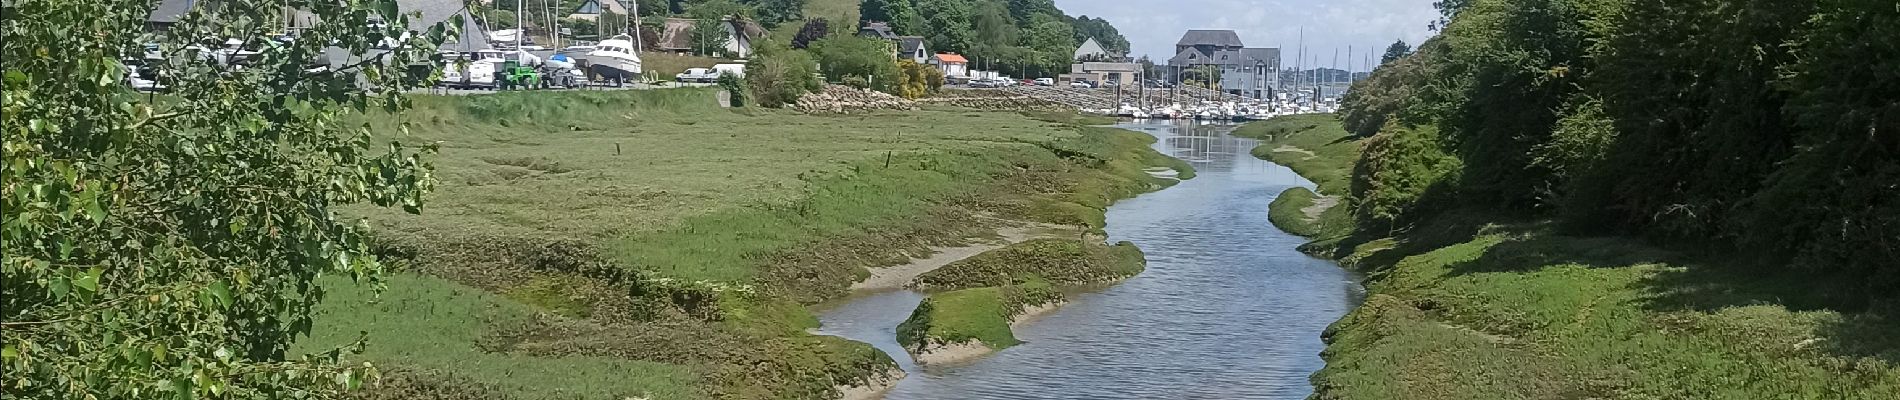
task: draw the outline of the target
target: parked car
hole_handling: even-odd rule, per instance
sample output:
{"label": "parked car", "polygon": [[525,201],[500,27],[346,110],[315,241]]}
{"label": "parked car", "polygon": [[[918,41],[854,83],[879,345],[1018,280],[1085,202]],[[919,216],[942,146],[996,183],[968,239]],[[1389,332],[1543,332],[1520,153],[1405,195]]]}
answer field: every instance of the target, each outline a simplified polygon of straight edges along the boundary
{"label": "parked car", "polygon": [[1079,80],[1070,82],[1070,88],[1080,88],[1085,89],[1094,88],[1094,86],[1087,81]]}
{"label": "parked car", "polygon": [[676,81],[681,82],[695,82],[708,83],[716,81],[720,74],[720,72],[711,68],[690,68],[676,75]]}
{"label": "parked car", "polygon": [[975,79],[969,82],[969,87],[974,88],[995,88],[999,87],[997,83],[993,80],[989,79]]}
{"label": "parked car", "polygon": [[1034,84],[1040,86],[1053,86],[1055,82],[1053,78],[1038,78],[1034,80]]}

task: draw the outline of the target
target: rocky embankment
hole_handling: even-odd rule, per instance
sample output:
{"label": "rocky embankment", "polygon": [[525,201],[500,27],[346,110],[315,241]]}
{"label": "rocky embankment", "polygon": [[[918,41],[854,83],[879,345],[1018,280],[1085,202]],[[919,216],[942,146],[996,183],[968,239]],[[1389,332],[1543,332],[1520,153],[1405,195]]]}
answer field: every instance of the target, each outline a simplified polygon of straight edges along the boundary
{"label": "rocky embankment", "polygon": [[894,95],[867,89],[862,89],[839,85],[826,85],[820,90],[801,97],[791,108],[798,111],[813,114],[850,114],[881,110],[915,110],[917,106],[914,102]]}

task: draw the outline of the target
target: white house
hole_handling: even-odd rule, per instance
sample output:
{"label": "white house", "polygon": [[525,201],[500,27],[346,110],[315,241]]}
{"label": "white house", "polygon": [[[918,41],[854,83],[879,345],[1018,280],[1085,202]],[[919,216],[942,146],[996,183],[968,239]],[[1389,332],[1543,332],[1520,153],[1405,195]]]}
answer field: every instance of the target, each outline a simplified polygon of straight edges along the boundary
{"label": "white house", "polygon": [[963,77],[968,75],[968,60],[964,57],[960,55],[952,53],[940,53],[930,57],[929,64],[934,65],[943,72],[946,77]]}

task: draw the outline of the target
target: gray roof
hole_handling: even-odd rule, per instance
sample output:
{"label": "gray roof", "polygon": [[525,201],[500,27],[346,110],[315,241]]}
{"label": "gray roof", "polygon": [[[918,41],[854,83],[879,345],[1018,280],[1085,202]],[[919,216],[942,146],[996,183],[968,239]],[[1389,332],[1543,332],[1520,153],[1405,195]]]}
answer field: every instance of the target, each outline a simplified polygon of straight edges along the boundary
{"label": "gray roof", "polygon": [[1199,64],[1203,64],[1207,63],[1208,55],[1202,53],[1192,47],[1186,47],[1168,60],[1168,65],[1178,66],[1182,66]]}
{"label": "gray roof", "polygon": [[894,40],[898,38],[894,31],[889,27],[888,23],[877,22],[867,24],[859,30],[859,34],[864,35],[877,37],[889,40]]}
{"label": "gray roof", "polygon": [[1226,47],[1244,47],[1237,33],[1232,30],[1188,30],[1177,43],[1177,46],[1184,46],[1207,45]]}
{"label": "gray roof", "polygon": [[925,48],[925,42],[923,38],[919,36],[903,36],[897,38],[899,53],[913,54],[921,48]]}
{"label": "gray roof", "polygon": [[1209,64],[1220,65],[1241,65],[1261,63],[1277,66],[1280,62],[1279,48],[1245,48],[1238,50],[1220,50],[1210,54],[1203,54],[1193,48],[1189,47],[1184,49],[1168,61],[1168,65],[1184,66]]}
{"label": "gray roof", "polygon": [[206,0],[160,0],[153,10],[148,16],[148,22],[165,23],[176,23],[188,12],[195,6]]}

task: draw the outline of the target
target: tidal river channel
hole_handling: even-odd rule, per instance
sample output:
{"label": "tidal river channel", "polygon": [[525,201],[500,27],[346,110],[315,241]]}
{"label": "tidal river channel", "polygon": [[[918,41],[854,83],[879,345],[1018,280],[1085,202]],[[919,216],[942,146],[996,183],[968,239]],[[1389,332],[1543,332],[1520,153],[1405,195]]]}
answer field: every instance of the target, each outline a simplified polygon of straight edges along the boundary
{"label": "tidal river channel", "polygon": [[1108,241],[1132,241],[1147,253],[1147,271],[1114,286],[1070,294],[1071,303],[1014,330],[1025,343],[965,364],[919,367],[894,340],[894,329],[922,299],[920,292],[896,291],[866,295],[822,312],[820,332],[869,343],[891,355],[910,374],[887,393],[889,399],[1303,399],[1312,391],[1307,377],[1322,367],[1320,332],[1361,300],[1363,292],[1352,275],[1328,261],[1312,258],[1294,250],[1304,239],[1273,227],[1268,221],[1268,204],[1282,189],[1313,185],[1288,169],[1250,156],[1256,141],[1228,136],[1230,125],[1182,121],[1152,121],[1119,126],[1157,136],[1156,150],[1191,162],[1199,176],[1173,187],[1119,202],[1107,210]]}

